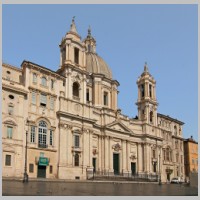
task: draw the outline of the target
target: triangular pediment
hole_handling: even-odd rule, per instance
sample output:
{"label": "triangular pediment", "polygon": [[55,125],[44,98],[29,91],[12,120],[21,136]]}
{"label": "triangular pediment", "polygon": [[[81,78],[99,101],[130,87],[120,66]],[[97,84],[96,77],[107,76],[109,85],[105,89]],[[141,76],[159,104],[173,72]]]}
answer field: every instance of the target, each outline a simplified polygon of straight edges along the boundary
{"label": "triangular pediment", "polygon": [[119,131],[121,132],[132,133],[132,131],[125,125],[121,122],[119,121],[115,121],[111,123],[106,125],[106,128]]}

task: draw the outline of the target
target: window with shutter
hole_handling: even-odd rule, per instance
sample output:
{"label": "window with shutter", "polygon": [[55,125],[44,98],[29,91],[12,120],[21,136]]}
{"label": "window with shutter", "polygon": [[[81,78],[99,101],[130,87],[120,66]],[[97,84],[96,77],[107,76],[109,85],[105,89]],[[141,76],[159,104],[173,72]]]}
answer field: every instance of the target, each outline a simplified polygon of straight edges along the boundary
{"label": "window with shutter", "polygon": [[47,101],[47,96],[43,94],[41,94],[40,97],[40,105],[46,107]]}
{"label": "window with shutter", "polygon": [[33,91],[32,94],[32,103],[35,104],[36,104],[36,92]]}
{"label": "window with shutter", "polygon": [[37,83],[37,77],[36,73],[33,73],[33,83]]}
{"label": "window with shutter", "polygon": [[41,78],[41,83],[43,86],[47,86],[47,79],[44,77]]}
{"label": "window with shutter", "polygon": [[11,155],[6,155],[5,160],[5,165],[7,166],[11,166]]}
{"label": "window with shutter", "polygon": [[7,130],[7,138],[12,139],[13,127],[9,127],[8,125]]}
{"label": "window with shutter", "polygon": [[53,111],[54,107],[54,98],[52,97],[50,97],[50,109],[52,109]]}

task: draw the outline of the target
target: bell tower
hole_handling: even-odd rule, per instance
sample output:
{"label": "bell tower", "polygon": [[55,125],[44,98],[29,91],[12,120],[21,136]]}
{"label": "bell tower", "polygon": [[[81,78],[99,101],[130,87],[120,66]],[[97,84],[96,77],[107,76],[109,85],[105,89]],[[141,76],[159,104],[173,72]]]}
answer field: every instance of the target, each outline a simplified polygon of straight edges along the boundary
{"label": "bell tower", "polygon": [[158,104],[156,98],[156,82],[149,72],[148,69],[147,63],[145,63],[144,68],[144,70],[140,77],[139,77],[137,81],[138,89],[138,99],[136,104],[138,107],[138,119],[142,121],[145,123],[155,126],[157,125],[157,108]]}
{"label": "bell tower", "polygon": [[60,45],[59,44],[60,50],[60,69],[63,65],[68,64],[70,64],[76,66],[76,67],[85,68],[85,63],[86,65],[85,58],[85,49],[86,49],[85,45],[81,40],[81,38],[77,31],[75,21],[75,17],[73,17],[70,29],[62,39]]}

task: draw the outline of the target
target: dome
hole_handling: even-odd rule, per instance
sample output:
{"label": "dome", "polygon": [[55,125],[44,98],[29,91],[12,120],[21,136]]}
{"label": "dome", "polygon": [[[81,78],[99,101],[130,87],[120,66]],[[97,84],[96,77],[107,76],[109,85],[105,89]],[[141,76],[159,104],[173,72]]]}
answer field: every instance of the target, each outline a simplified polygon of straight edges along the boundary
{"label": "dome", "polygon": [[106,76],[107,78],[112,79],[112,75],[111,71],[105,61],[99,56],[96,53],[88,52],[86,54],[86,71],[90,72],[91,73],[102,74]]}

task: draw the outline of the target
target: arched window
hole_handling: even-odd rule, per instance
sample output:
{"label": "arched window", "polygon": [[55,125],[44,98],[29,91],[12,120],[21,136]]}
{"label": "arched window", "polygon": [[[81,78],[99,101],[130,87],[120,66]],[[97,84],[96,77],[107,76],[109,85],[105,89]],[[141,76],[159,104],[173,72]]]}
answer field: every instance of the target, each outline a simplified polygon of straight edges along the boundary
{"label": "arched window", "polygon": [[47,86],[47,79],[44,77],[41,78],[41,83],[43,86]]}
{"label": "arched window", "polygon": [[141,88],[141,97],[144,97],[145,93],[144,83],[143,85],[142,83],[140,90]]}
{"label": "arched window", "polygon": [[104,92],[104,105],[107,106],[108,106],[108,92]]}
{"label": "arched window", "polygon": [[47,146],[47,126],[46,122],[42,121],[39,122],[38,131],[38,146],[44,148],[48,147]]}
{"label": "arched window", "polygon": [[73,96],[75,97],[79,97],[79,84],[76,82],[74,82],[73,85]]}
{"label": "arched window", "polygon": [[149,96],[152,97],[152,86],[153,85],[149,84]]}
{"label": "arched window", "polygon": [[154,122],[153,121],[153,112],[151,110],[150,115],[150,123]]}

